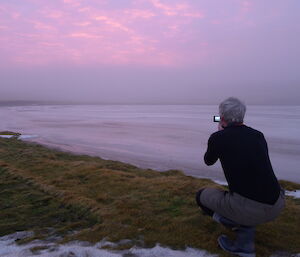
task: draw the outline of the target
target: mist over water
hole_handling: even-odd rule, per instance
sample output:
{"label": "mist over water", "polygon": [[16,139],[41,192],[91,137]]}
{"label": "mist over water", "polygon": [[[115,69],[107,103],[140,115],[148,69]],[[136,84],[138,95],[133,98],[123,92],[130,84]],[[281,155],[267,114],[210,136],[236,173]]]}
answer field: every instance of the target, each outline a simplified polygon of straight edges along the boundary
{"label": "mist over water", "polygon": [[[123,161],[145,168],[156,169],[162,171],[170,169],[181,169],[188,175],[200,177],[207,177],[220,180],[225,180],[219,160],[215,165],[209,167],[204,164],[203,156],[207,147],[207,141],[210,135],[217,130],[217,123],[212,122],[212,115],[218,115],[218,105],[50,105],[44,106],[37,105],[33,106],[0,106],[0,113],[1,121],[0,130],[10,130],[32,135],[38,135],[39,137],[31,140],[77,153],[84,153],[104,158]],[[245,124],[264,133],[268,144],[270,157],[275,174],[280,179],[300,182],[300,137],[300,106],[248,106],[245,118]]]}

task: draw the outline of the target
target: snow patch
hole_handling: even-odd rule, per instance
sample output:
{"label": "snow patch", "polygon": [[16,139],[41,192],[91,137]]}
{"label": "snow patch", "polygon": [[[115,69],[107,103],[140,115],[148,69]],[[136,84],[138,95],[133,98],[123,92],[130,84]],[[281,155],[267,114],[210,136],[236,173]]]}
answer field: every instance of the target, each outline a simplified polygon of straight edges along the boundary
{"label": "snow patch", "polygon": [[118,244],[109,242],[104,240],[94,245],[87,242],[74,241],[64,245],[57,244],[39,240],[35,240],[27,244],[17,245],[16,240],[32,236],[33,232],[16,232],[16,233],[1,237],[0,238],[0,257],[32,257],[36,256],[43,257],[91,257],[123,257],[127,256],[138,257],[162,257],[160,256],[169,257],[216,257],[219,255],[212,255],[206,251],[188,247],[186,250],[173,250],[169,248],[158,245],[149,249],[137,247],[135,246],[128,250],[122,250],[122,251],[102,249],[100,248],[107,246],[115,246]]}
{"label": "snow patch", "polygon": [[285,194],[289,196],[293,196],[295,198],[300,198],[300,190],[297,190],[293,191],[285,191]]}
{"label": "snow patch", "polygon": [[22,135],[17,138],[22,139],[27,139],[36,138],[39,136],[37,135]]}
{"label": "snow patch", "polygon": [[228,186],[228,183],[225,181],[220,180],[212,179],[212,181],[220,185],[227,186]]}
{"label": "snow patch", "polygon": [[15,135],[0,135],[1,138],[11,138]]}
{"label": "snow patch", "polygon": [[[39,136],[35,135],[21,135],[16,137],[19,139],[27,139],[36,138]],[[10,138],[14,137],[14,135],[0,135],[1,138]]]}

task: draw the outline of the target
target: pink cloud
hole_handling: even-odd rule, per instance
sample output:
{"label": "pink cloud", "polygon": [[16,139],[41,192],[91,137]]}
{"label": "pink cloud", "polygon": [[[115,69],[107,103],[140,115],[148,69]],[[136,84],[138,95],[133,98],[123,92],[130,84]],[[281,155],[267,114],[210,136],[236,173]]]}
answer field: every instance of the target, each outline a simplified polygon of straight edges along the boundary
{"label": "pink cloud", "polygon": [[[136,1],[128,1],[132,4],[122,8],[118,8],[116,3],[112,4],[108,1],[101,1],[59,0],[50,2],[46,5],[39,1],[31,0],[27,3],[30,8],[26,7],[30,11],[22,12],[24,4],[0,5],[0,12],[6,12],[5,23],[0,25],[0,38],[6,38],[5,45],[0,51],[6,51],[10,62],[27,63],[33,66],[58,62],[75,63],[83,65],[90,64],[131,64],[177,66],[184,62],[187,51],[184,46],[177,46],[175,42],[183,44],[191,39],[188,27],[193,21],[204,18],[203,12],[193,7],[192,3],[176,1],[171,5],[158,0]],[[14,20],[13,13],[19,13],[18,18]],[[9,30],[4,29],[9,26]]]}
{"label": "pink cloud", "polygon": [[141,18],[144,19],[148,19],[153,17],[157,15],[153,12],[149,10],[137,9],[128,9],[124,11],[124,14],[129,16],[129,17],[133,19],[137,19]]}
{"label": "pink cloud", "polygon": [[65,14],[64,12],[56,10],[52,10],[46,9],[48,10],[42,10],[41,12],[44,16],[45,17],[55,19],[61,19]]}
{"label": "pink cloud", "polygon": [[40,42],[41,45],[48,47],[63,47],[64,45],[65,44],[53,42]]}
{"label": "pink cloud", "polygon": [[223,23],[221,21],[217,19],[214,19],[210,22],[215,25],[219,25]]}
{"label": "pink cloud", "polygon": [[204,14],[202,12],[198,11],[193,11],[193,9],[189,4],[185,3],[180,3],[169,5],[166,4],[159,0],[149,0],[156,8],[161,10],[165,15],[170,16],[185,16],[197,18],[204,18]]}
{"label": "pink cloud", "polygon": [[249,12],[251,9],[253,5],[250,1],[244,1],[240,4],[242,5],[242,10],[245,12]]}
{"label": "pink cloud", "polygon": [[82,32],[76,32],[71,34],[70,33],[69,37],[78,38],[92,39],[95,38],[101,38],[101,36],[100,35],[96,35]]}
{"label": "pink cloud", "polygon": [[102,21],[106,24],[114,28],[116,28],[124,31],[129,32],[132,30],[130,29],[119,22],[106,16],[100,15],[102,16],[97,16],[93,18],[98,21]]}
{"label": "pink cloud", "polygon": [[251,17],[250,15],[254,7],[253,3],[247,0],[244,0],[240,2],[239,6],[239,10],[236,16],[233,18],[236,23],[242,23],[249,26],[254,26],[255,24],[255,22],[249,18]]}
{"label": "pink cloud", "polygon": [[79,7],[81,5],[81,1],[79,0],[62,0],[63,2],[63,3],[71,5],[75,7]]}
{"label": "pink cloud", "polygon": [[9,28],[8,26],[0,25],[0,30],[5,30]]}
{"label": "pink cloud", "polygon": [[86,12],[91,10],[91,8],[89,7],[82,7],[84,8],[79,8],[78,11],[81,12]]}
{"label": "pink cloud", "polygon": [[35,29],[42,30],[56,30],[56,28],[55,27],[39,21],[30,21],[34,26]]}
{"label": "pink cloud", "polygon": [[5,7],[7,6],[0,5],[0,13],[1,11],[4,15],[8,15],[11,18],[15,20],[17,20],[21,15],[21,13],[17,11],[16,11],[11,8]]}
{"label": "pink cloud", "polygon": [[92,23],[88,21],[82,21],[84,22],[80,22],[74,23],[74,25],[83,27],[91,25]]}

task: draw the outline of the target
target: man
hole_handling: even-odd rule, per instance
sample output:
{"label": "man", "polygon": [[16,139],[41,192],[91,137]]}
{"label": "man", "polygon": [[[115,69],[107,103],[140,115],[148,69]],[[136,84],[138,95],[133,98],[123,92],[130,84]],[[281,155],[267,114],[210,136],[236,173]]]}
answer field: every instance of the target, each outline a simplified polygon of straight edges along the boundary
{"label": "man", "polygon": [[221,119],[219,123],[219,130],[211,135],[208,141],[208,147],[204,157],[204,160],[207,165],[212,165],[219,159],[223,168],[226,179],[228,183],[229,191],[225,191],[213,188],[203,188],[196,195],[196,201],[205,214],[211,215],[214,220],[235,231],[237,236],[235,241],[230,240],[227,236],[222,235],[218,238],[218,242],[221,248],[226,251],[233,254],[244,257],[255,257],[254,237],[255,235],[255,226],[275,219],[279,214],[285,205],[284,193],[279,184],[272,168],[268,153],[268,148],[263,133],[243,124],[246,107],[239,99],[231,97],[222,102],[219,106],[219,112]]}

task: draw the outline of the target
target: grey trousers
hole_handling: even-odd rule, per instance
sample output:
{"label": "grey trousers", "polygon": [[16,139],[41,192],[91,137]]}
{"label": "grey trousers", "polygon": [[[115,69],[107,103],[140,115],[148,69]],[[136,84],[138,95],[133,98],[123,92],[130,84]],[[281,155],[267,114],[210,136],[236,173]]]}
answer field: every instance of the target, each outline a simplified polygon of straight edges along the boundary
{"label": "grey trousers", "polygon": [[285,202],[284,191],[281,191],[280,195],[276,203],[272,205],[261,203],[244,197],[236,193],[230,193],[226,191],[220,189],[212,188],[204,188],[200,196],[200,200],[201,204],[213,211],[221,215],[226,218],[231,220],[241,225],[248,226],[254,226],[274,220],[280,213],[285,206]]}

